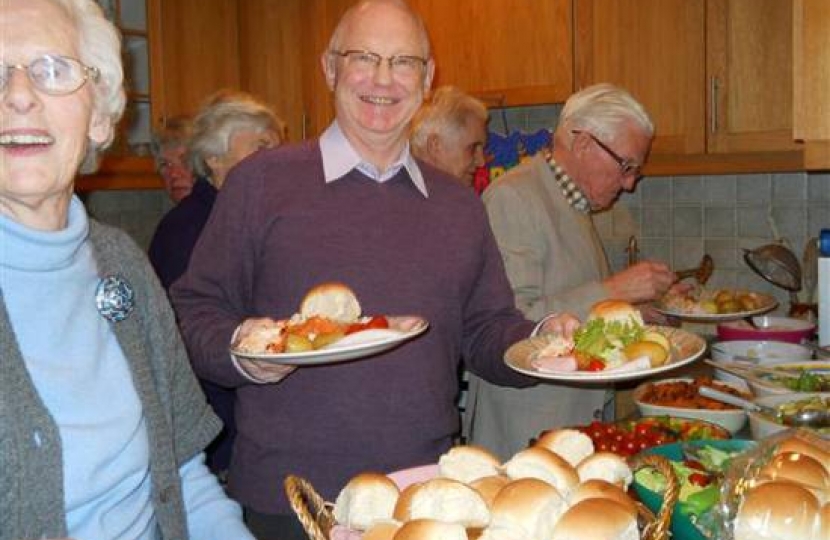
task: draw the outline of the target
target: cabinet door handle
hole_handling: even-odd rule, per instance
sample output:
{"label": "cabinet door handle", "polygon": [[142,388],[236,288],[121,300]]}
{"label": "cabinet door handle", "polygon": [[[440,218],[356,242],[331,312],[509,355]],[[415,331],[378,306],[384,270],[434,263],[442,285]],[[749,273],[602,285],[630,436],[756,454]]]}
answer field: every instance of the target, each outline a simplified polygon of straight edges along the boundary
{"label": "cabinet door handle", "polygon": [[710,78],[710,98],[711,102],[710,111],[710,128],[712,135],[718,132],[718,102],[719,80],[715,75]]}

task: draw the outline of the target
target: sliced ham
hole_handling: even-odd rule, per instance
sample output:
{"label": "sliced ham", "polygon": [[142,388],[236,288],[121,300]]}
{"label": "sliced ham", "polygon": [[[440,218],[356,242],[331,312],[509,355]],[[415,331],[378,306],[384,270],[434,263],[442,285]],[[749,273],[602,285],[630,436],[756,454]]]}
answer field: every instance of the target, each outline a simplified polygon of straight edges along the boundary
{"label": "sliced ham", "polygon": [[573,372],[578,370],[578,366],[576,358],[570,355],[564,356],[544,356],[535,358],[531,361],[531,365],[536,369],[543,372]]}

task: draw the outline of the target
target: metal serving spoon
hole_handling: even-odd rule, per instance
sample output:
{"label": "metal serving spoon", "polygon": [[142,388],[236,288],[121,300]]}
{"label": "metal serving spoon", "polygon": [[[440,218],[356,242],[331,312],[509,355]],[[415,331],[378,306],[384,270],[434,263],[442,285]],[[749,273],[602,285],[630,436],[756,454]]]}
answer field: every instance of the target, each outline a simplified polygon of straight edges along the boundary
{"label": "metal serving spoon", "polygon": [[780,420],[785,424],[791,426],[799,426],[817,428],[826,427],[830,426],[830,420],[826,411],[814,409],[800,410],[790,414],[782,414],[777,408],[766,406],[723,392],[708,387],[702,386],[698,389],[700,395],[740,407],[749,412],[758,412]]}

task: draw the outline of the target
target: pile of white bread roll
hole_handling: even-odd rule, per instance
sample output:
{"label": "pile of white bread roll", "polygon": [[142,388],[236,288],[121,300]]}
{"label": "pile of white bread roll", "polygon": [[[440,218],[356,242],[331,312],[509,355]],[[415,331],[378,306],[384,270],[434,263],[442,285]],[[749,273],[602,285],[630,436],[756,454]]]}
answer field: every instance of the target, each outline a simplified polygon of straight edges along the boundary
{"label": "pile of white bread roll", "polygon": [[830,540],[830,452],[795,436],[783,440],[775,446],[770,459],[760,467],[756,475],[739,481],[740,500],[734,520],[732,534],[733,540]]}
{"label": "pile of white bread roll", "polygon": [[336,498],[333,517],[339,525],[361,532],[364,540],[640,540],[637,506],[626,492],[634,477],[625,459],[613,453],[595,452],[591,438],[575,429],[558,429],[546,433],[530,448],[520,451],[503,464],[484,448],[458,445],[439,458],[437,477],[407,486],[401,491],[389,477],[378,473],[362,473],[351,479]]}

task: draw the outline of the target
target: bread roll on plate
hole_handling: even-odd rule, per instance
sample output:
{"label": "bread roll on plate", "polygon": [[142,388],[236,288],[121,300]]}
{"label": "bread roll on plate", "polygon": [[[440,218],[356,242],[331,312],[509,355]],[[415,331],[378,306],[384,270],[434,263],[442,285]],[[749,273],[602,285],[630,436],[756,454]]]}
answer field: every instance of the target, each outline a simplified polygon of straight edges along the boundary
{"label": "bread roll on plate", "polygon": [[609,499],[592,498],[581,501],[567,510],[561,517],[556,525],[550,538],[554,540],[640,540],[640,535],[636,518],[621,504]]}
{"label": "bread roll on plate", "polygon": [[501,463],[494,455],[485,449],[474,445],[464,445],[454,447],[440,457],[438,462],[439,470],[439,476],[450,478],[465,483],[469,483],[480,478],[499,474]]}
{"label": "bread roll on plate", "polygon": [[465,527],[485,527],[490,519],[490,511],[480,494],[474,489],[467,485],[452,479],[439,477],[409,486],[401,493],[393,512],[394,519],[404,522],[416,519],[434,519],[461,524]]}
{"label": "bread roll on plate", "polygon": [[645,324],[640,311],[630,303],[621,300],[609,299],[597,303],[593,305],[588,316],[588,320],[600,318],[607,322],[619,322],[643,326]]}
{"label": "bread roll on plate", "polygon": [[[550,538],[555,525],[567,507],[566,502],[557,489],[547,482],[534,478],[523,478],[511,482],[500,490],[493,503],[490,523],[491,537],[495,529],[513,529],[517,535],[530,539]],[[504,531],[500,531],[498,536],[504,536]]]}
{"label": "bread roll on plate", "polygon": [[393,481],[383,474],[370,472],[365,472],[357,475],[350,480],[337,496],[333,513],[336,522],[351,529],[364,530],[372,526],[375,522],[391,519],[395,505],[399,496],[399,489]]}
{"label": "bread roll on plate", "polygon": [[513,480],[530,477],[544,480],[556,488],[562,496],[566,496],[579,482],[579,477],[575,469],[563,458],[541,446],[535,446],[516,453],[504,466],[504,472]]}
{"label": "bread roll on plate", "polygon": [[590,437],[578,430],[566,428],[549,430],[541,435],[536,442],[534,446],[541,446],[555,453],[569,462],[572,466],[576,467],[581,461],[594,453],[594,446]]}
{"label": "bread roll on plate", "polygon": [[584,460],[578,465],[577,470],[580,481],[584,482],[591,479],[602,479],[618,486],[625,490],[627,490],[633,480],[633,473],[627,462],[621,457],[611,452],[599,452],[590,456]]}
{"label": "bread roll on plate", "polygon": [[795,483],[787,481],[773,481],[752,487],[745,494],[734,521],[733,535],[735,540],[826,540],[827,536],[821,537],[820,506],[815,496],[807,489]]}
{"label": "bread roll on plate", "polygon": [[393,540],[468,540],[465,528],[461,524],[432,519],[416,519],[404,523],[396,533]]}
{"label": "bread roll on plate", "polygon": [[638,514],[638,510],[635,502],[622,488],[605,480],[594,478],[581,483],[571,492],[568,498],[568,502],[569,506],[573,506],[586,499],[599,498],[609,499],[619,503],[624,507],[636,518]]}
{"label": "bread roll on plate", "polygon": [[346,284],[335,282],[327,282],[314,287],[307,292],[300,305],[300,314],[305,317],[320,316],[344,323],[353,323],[361,316],[361,306],[354,292]]}

